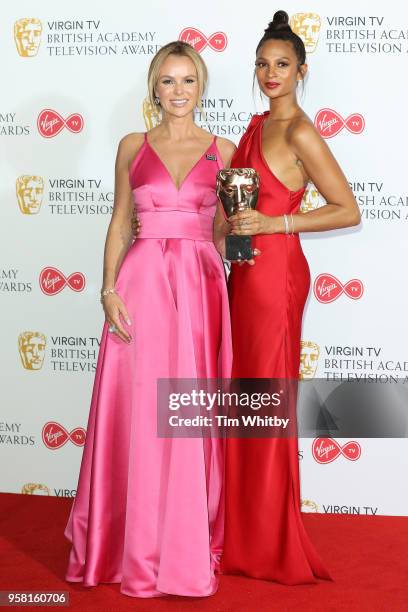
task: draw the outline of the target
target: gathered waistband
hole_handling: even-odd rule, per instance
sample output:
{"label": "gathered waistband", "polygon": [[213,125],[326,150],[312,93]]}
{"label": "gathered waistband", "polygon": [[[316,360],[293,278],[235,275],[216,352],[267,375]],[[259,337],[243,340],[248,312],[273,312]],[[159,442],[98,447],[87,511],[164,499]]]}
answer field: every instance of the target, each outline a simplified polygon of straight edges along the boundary
{"label": "gathered waistband", "polygon": [[212,241],[213,237],[213,217],[205,214],[181,211],[152,211],[150,212],[141,212],[137,214],[141,224],[140,232],[137,237],[142,239],[149,238],[173,238],[197,240]]}

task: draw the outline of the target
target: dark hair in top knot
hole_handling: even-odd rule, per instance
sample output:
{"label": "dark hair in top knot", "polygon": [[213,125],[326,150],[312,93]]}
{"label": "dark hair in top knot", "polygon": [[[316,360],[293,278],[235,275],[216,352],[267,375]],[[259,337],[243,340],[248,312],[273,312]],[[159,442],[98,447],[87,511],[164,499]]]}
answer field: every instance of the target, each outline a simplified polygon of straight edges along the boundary
{"label": "dark hair in top knot", "polygon": [[289,18],[288,14],[284,11],[277,11],[274,15],[273,20],[269,23],[267,28],[265,29],[265,33],[276,30],[290,29],[289,22]]}
{"label": "dark hair in top knot", "polygon": [[292,45],[298,60],[299,65],[306,63],[306,50],[302,39],[296,34],[292,30],[289,24],[289,15],[284,11],[277,11],[274,15],[273,19],[265,30],[263,36],[257,46],[256,53],[257,53],[264,43],[270,40],[282,40],[290,42]]}

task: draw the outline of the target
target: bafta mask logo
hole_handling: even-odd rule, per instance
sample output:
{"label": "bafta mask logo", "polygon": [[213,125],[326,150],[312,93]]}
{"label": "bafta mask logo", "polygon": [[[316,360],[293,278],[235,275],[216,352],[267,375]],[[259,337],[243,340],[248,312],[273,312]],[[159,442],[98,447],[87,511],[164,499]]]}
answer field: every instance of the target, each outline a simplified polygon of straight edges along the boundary
{"label": "bafta mask logo", "polygon": [[21,492],[22,494],[31,495],[37,495],[48,496],[50,495],[50,491],[48,487],[46,485],[38,483],[27,483],[23,485]]}
{"label": "bafta mask logo", "polygon": [[318,43],[321,24],[321,19],[319,15],[315,13],[295,13],[290,20],[290,25],[293,31],[303,40],[307,54],[315,51]]}
{"label": "bafta mask logo", "polygon": [[314,501],[310,500],[302,500],[301,503],[301,512],[310,513],[318,513],[319,511],[318,505]]}
{"label": "bafta mask logo", "polygon": [[161,120],[161,114],[159,106],[153,106],[147,97],[143,102],[143,114],[145,125],[147,130],[150,130],[160,124]]}
{"label": "bafta mask logo", "polygon": [[315,342],[309,341],[305,341],[301,340],[301,346],[300,367],[299,378],[302,380],[306,380],[314,378],[317,369],[320,352],[320,348]]}
{"label": "bafta mask logo", "polygon": [[37,55],[41,41],[42,27],[41,20],[34,18],[22,18],[15,22],[14,27],[14,34],[15,42],[19,55],[23,57],[33,57]]}
{"label": "bafta mask logo", "polygon": [[21,175],[16,180],[16,193],[19,206],[21,212],[28,215],[37,214],[40,210],[44,189],[44,181],[43,177],[39,176]]}
{"label": "bafta mask logo", "polygon": [[23,367],[28,370],[38,370],[42,368],[45,354],[46,343],[46,339],[45,335],[39,332],[26,331],[20,334],[18,338],[18,347]]}
{"label": "bafta mask logo", "polygon": [[306,190],[301,203],[300,212],[305,213],[320,207],[326,202],[313,183],[309,183]]}

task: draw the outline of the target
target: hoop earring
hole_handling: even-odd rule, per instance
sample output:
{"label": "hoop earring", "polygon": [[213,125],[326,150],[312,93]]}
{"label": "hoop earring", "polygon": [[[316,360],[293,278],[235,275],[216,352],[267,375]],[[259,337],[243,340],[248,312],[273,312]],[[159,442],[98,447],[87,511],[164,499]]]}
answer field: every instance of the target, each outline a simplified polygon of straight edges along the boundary
{"label": "hoop earring", "polygon": [[156,96],[154,99],[154,103],[157,105],[160,105],[160,101],[159,97]]}

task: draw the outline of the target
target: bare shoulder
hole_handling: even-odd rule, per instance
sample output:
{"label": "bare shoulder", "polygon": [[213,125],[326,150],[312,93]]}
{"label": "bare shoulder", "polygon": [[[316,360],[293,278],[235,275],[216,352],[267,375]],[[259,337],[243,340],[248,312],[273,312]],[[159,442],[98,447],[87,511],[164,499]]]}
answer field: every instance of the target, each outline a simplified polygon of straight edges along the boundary
{"label": "bare shoulder", "polygon": [[235,151],[237,147],[236,146],[233,142],[225,138],[219,137],[217,137],[216,142],[217,146],[222,154],[224,152],[227,154],[232,155]]}
{"label": "bare shoulder", "polygon": [[144,141],[144,133],[131,133],[126,135],[119,141],[118,150],[118,157],[124,161],[128,161],[134,157],[141,147]]}
{"label": "bare shoulder", "polygon": [[307,115],[303,113],[303,115],[293,120],[289,126],[287,132],[287,137],[288,141],[292,146],[304,148],[305,146],[309,146],[322,141],[322,139],[313,123]]}
{"label": "bare shoulder", "polygon": [[228,165],[231,159],[237,148],[235,144],[231,141],[225,138],[217,137],[216,142],[217,146],[222,158],[223,164]]}

